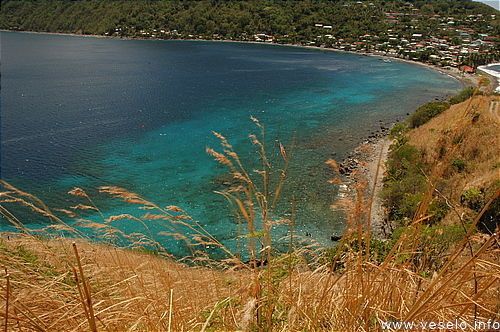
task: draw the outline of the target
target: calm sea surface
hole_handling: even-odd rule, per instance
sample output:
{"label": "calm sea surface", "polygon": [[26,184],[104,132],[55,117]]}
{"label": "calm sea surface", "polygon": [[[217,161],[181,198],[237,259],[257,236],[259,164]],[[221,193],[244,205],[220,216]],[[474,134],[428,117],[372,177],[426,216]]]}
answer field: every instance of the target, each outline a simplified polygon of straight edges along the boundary
{"label": "calm sea surface", "polygon": [[[100,185],[116,185],[134,191],[161,206],[176,205],[184,209],[227,245],[233,246],[238,232],[235,220],[226,200],[213,191],[224,189],[227,170],[205,153],[206,145],[222,151],[212,131],[225,135],[251,171],[259,166],[259,159],[248,135],[260,133],[249,117],[258,118],[266,129],[266,143],[271,151],[274,142],[279,141],[288,149],[295,131],[297,135],[288,183],[278,213],[289,218],[291,195],[297,198],[296,230],[299,235],[309,233],[323,245],[328,245],[330,234],[343,231],[345,222],[342,214],[331,211],[330,207],[337,199],[338,185],[326,183],[334,174],[324,162],[331,157],[339,161],[382,125],[404,118],[420,104],[457,92],[463,87],[452,78],[420,66],[396,61],[384,62],[377,58],[336,52],[271,45],[215,42],[123,40],[69,36],[1,32],[1,178],[22,189],[36,195],[53,208],[66,208],[85,202],[66,193],[74,187],[84,188],[107,217],[124,213],[138,214],[136,208],[97,192]],[[177,240],[159,237],[159,241],[175,253],[183,252]],[[119,227],[128,232],[143,231],[137,223],[122,221]],[[21,215],[24,223],[38,226],[45,221],[30,214]],[[87,213],[84,217],[101,222],[101,216]],[[161,225],[150,224],[153,234],[162,231]],[[276,228],[276,237],[286,235],[287,229]],[[0,220],[1,229],[8,229],[7,221]]]}

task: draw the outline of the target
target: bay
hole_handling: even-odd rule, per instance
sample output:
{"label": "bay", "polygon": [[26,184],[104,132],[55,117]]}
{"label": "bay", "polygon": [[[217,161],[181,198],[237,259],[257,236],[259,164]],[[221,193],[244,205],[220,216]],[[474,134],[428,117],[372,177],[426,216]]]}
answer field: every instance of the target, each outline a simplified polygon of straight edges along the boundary
{"label": "bay", "polygon": [[[337,201],[338,186],[327,182],[335,175],[325,161],[331,158],[341,161],[369,135],[404,117],[423,103],[454,94],[462,88],[461,84],[449,76],[421,66],[397,61],[385,62],[378,58],[325,50],[273,45],[223,42],[126,40],[56,35],[1,32],[1,118],[1,178],[25,191],[32,193],[54,208],[67,208],[82,201],[66,193],[76,186],[85,189],[106,217],[127,213],[138,215],[136,207],[97,192],[98,186],[111,185],[126,188],[161,206],[176,205],[185,210],[225,244],[234,248],[238,234],[234,216],[226,200],[213,191],[224,189],[228,171],[205,152],[206,145],[222,152],[214,131],[226,136],[250,171],[259,167],[260,162],[248,135],[261,132],[249,117],[256,117],[265,128],[269,152],[278,140],[289,150],[294,132],[297,137],[282,203],[278,212],[281,217],[290,217],[292,195],[297,200],[295,232],[299,235],[311,234],[323,247],[330,245],[330,234],[344,232],[345,217],[329,207]],[[173,253],[182,254],[184,249],[179,241],[159,236],[159,241]],[[31,214],[22,215],[23,222],[36,227],[47,221]],[[142,225],[124,221],[118,226],[127,232],[142,231]],[[288,234],[288,227],[276,227],[276,239]],[[149,227],[153,234],[163,231],[162,225],[152,223]],[[86,213],[85,218],[102,222],[102,215]],[[0,220],[2,230],[9,227],[5,220]]]}

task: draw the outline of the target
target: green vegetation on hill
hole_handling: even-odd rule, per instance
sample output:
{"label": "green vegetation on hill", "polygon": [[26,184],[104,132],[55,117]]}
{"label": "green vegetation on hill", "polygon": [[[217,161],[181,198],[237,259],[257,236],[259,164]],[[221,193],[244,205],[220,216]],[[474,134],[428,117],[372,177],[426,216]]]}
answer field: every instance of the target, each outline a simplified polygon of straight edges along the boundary
{"label": "green vegetation on hill", "polygon": [[[475,93],[475,89],[474,87],[470,87],[470,88],[465,89],[462,91],[457,95],[450,98],[449,103],[452,105],[460,103],[465,101],[471,97]],[[482,92],[478,91],[477,93],[479,94]]]}
{"label": "green vegetation on hill", "polygon": [[412,128],[415,128],[420,126],[427,122],[432,118],[436,116],[441,113],[448,108],[449,108],[449,104],[446,102],[430,102],[421,106],[412,114],[410,116],[407,121]]}
{"label": "green vegetation on hill", "polygon": [[[389,219],[392,223],[405,226],[414,220],[427,188],[434,182],[430,188],[435,191],[429,203],[427,224],[435,225],[462,210],[461,222],[472,221],[466,217],[480,212],[487,204],[492,195],[500,186],[498,175],[498,139],[494,112],[489,109],[498,102],[498,97],[483,96],[472,87],[451,98],[448,102],[428,103],[418,108],[406,121],[395,126],[390,133],[395,140],[387,165],[387,173],[383,195]],[[488,228],[484,222],[487,218],[483,218],[477,227],[492,232],[496,226],[492,226],[490,221]],[[498,216],[498,201],[494,201],[489,209],[491,215]],[[445,117],[435,118],[446,111]]]}
{"label": "green vegetation on hill", "polygon": [[462,63],[476,66],[500,59],[499,37],[500,33],[499,12],[484,4],[472,1],[375,1],[119,1],[2,1],[2,9],[0,13],[0,29],[46,32],[102,35],[119,37],[169,39],[219,39],[245,41],[258,41],[331,47],[352,51],[377,52],[429,62],[437,62],[445,65]]}

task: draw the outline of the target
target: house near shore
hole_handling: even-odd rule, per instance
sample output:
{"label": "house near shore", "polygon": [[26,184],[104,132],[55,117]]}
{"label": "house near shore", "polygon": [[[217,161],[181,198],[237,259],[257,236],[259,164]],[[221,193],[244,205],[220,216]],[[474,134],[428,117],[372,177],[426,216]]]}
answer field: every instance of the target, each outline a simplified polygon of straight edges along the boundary
{"label": "house near shore", "polygon": [[459,67],[460,70],[469,74],[472,74],[476,72],[477,71],[473,68],[465,65]]}

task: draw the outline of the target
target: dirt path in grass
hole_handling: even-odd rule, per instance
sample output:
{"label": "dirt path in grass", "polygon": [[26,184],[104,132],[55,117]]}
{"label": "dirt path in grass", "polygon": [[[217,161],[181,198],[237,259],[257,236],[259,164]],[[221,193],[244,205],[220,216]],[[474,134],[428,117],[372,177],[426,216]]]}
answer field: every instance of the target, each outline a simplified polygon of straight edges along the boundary
{"label": "dirt path in grass", "polygon": [[492,100],[491,99],[490,104],[489,112],[499,120],[500,120],[499,107],[499,101],[497,100]]}
{"label": "dirt path in grass", "polygon": [[387,161],[389,150],[392,140],[387,137],[384,137],[372,145],[370,153],[367,156],[366,175],[368,182],[371,206],[370,213],[370,224],[372,234],[378,237],[385,237],[386,233],[385,226],[386,215],[382,205],[382,200],[380,196],[383,186],[383,179],[386,173],[385,161]]}

